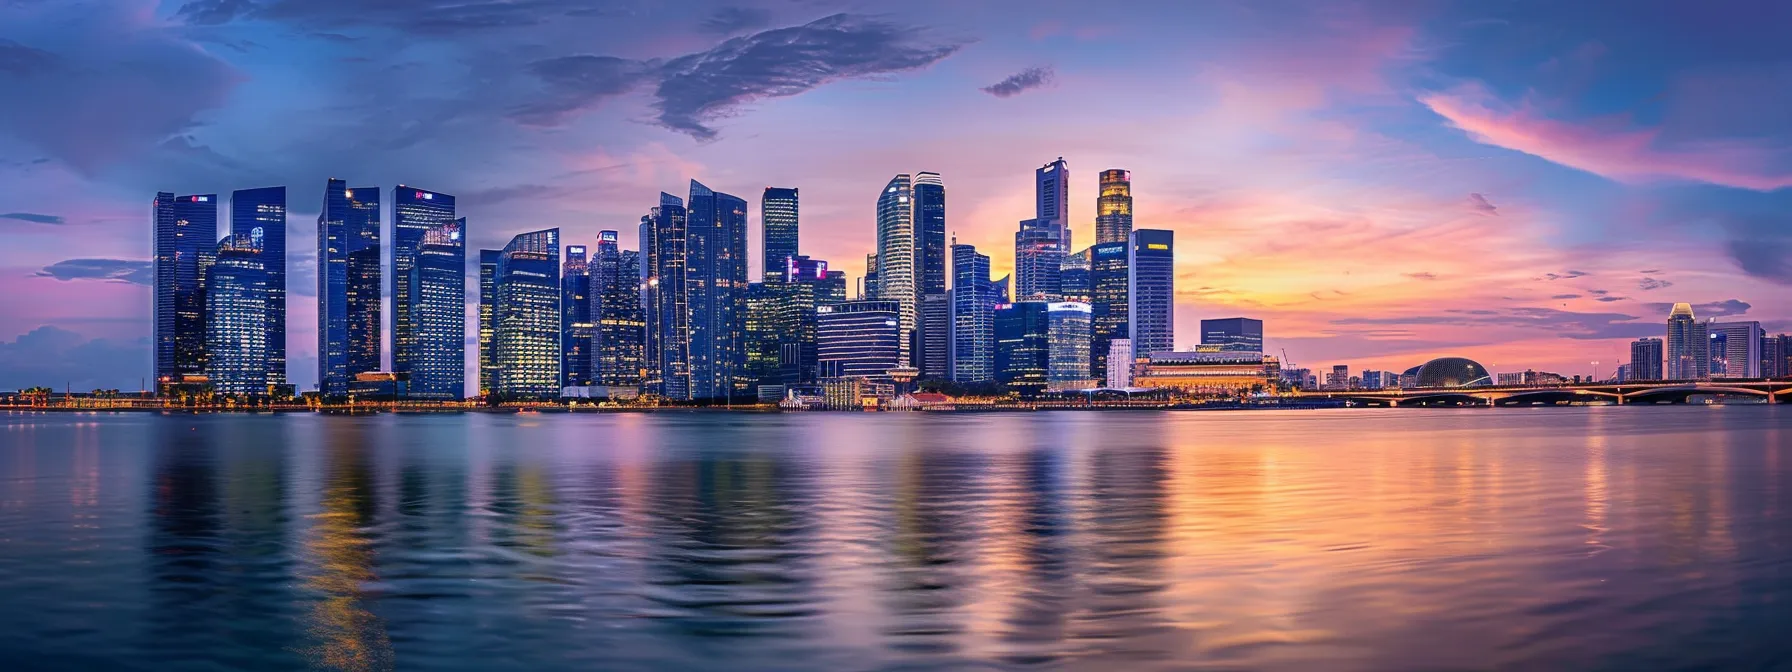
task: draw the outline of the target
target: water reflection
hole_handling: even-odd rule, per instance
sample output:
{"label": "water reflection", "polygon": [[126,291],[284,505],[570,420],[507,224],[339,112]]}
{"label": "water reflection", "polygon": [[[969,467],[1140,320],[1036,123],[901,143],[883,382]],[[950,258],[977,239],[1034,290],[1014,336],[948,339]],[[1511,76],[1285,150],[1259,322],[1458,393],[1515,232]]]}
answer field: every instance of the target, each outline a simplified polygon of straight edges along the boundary
{"label": "water reflection", "polygon": [[374,448],[365,442],[363,425],[346,422],[326,429],[324,451],[328,463],[321,501],[321,511],[308,516],[311,525],[303,548],[306,566],[305,586],[316,595],[305,627],[311,641],[304,651],[313,667],[335,670],[392,670],[396,661],[384,621],[369,610],[367,585],[376,580],[375,555],[369,535],[376,511],[375,486],[368,453]]}

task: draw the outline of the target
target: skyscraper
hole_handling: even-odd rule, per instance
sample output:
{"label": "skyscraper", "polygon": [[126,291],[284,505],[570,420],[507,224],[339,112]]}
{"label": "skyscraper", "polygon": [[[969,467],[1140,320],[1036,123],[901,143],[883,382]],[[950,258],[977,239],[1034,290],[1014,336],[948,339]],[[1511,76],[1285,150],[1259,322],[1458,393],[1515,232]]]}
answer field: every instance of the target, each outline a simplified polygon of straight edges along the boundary
{"label": "skyscraper", "polygon": [[204,375],[207,333],[205,285],[206,274],[213,261],[217,236],[217,205],[215,195],[183,195],[160,192],[152,203],[153,250],[152,271],[154,284],[153,309],[154,374],[159,381],[181,376]]}
{"label": "skyscraper", "polygon": [[647,325],[647,348],[651,381],[659,394],[667,399],[686,400],[692,398],[690,367],[690,315],[687,290],[687,212],[681,199],[662,192],[660,203],[642,223],[643,304]]}
{"label": "skyscraper", "polygon": [[284,186],[233,191],[230,204],[230,228],[232,234],[245,234],[260,241],[255,246],[259,250],[261,264],[266,274],[268,315],[266,321],[267,385],[287,385],[286,324],[286,190]]}
{"label": "skyscraper", "polygon": [[837,304],[817,306],[817,341],[819,378],[832,378],[858,376],[887,380],[888,371],[901,365],[899,302],[880,300],[861,300]]}
{"label": "skyscraper", "polygon": [[1060,296],[1063,301],[1087,303],[1092,302],[1092,248],[1086,248],[1080,252],[1065,255],[1060,265]]}
{"label": "skyscraper", "polygon": [[1663,340],[1658,338],[1643,338],[1632,342],[1630,349],[1629,371],[1625,381],[1654,381],[1663,380]]}
{"label": "skyscraper", "polygon": [[1060,247],[1064,252],[1074,249],[1068,217],[1069,205],[1068,187],[1070,178],[1066,161],[1060,157],[1053,162],[1048,163],[1036,170],[1036,219],[1055,230]]}
{"label": "skyscraper", "polygon": [[418,323],[413,314],[417,309],[418,298],[413,267],[417,264],[418,250],[426,233],[433,228],[453,223],[456,219],[454,196],[398,185],[392,189],[393,237],[391,244],[391,276],[389,280],[391,304],[390,326],[392,337],[392,372],[410,375],[413,362],[423,355],[419,347]]}
{"label": "skyscraper", "polygon": [[1035,396],[1046,389],[1050,364],[1049,303],[1042,301],[1022,301],[998,305],[994,311],[995,357],[996,379],[1024,397]]}
{"label": "skyscraper", "polygon": [[619,249],[618,231],[600,231],[598,246],[591,264],[591,310],[595,324],[591,347],[593,355],[591,366],[595,385],[634,387],[642,385],[643,351],[645,328],[642,307],[639,255],[636,251]]}
{"label": "skyscraper", "polygon": [[1133,227],[1133,207],[1129,170],[1110,169],[1100,172],[1096,224],[1096,243],[1127,243]]}
{"label": "skyscraper", "polygon": [[994,381],[994,308],[997,301],[989,275],[990,257],[977,252],[973,245],[954,243],[951,248],[953,261],[951,370],[953,380],[963,383]]}
{"label": "skyscraper", "polygon": [[912,187],[913,220],[916,235],[915,254],[918,299],[918,316],[915,359],[913,365],[920,369],[922,377],[944,379],[949,377],[950,309],[946,278],[946,191],[940,175],[930,172],[916,173]]}
{"label": "skyscraper", "polygon": [[[1108,362],[1111,340],[1129,338],[1128,310],[1130,277],[1128,272],[1129,242],[1115,242],[1100,242],[1090,248],[1092,325],[1091,346],[1091,370],[1094,375],[1104,376],[1113,369]],[[1109,386],[1122,387],[1110,379],[1104,379]],[[1129,372],[1131,362],[1120,362]]]}
{"label": "skyscraper", "polygon": [[799,240],[799,193],[797,188],[766,187],[762,195],[761,208],[762,238],[762,273],[765,283],[783,282],[789,258],[798,256]]}
{"label": "skyscraper", "polygon": [[1738,322],[1715,322],[1707,324],[1708,339],[1712,345],[1710,353],[1712,363],[1710,369],[1713,378],[1762,378],[1760,345],[1764,334],[1758,321],[1742,321]]}
{"label": "skyscraper", "polygon": [[1090,340],[1092,311],[1089,304],[1080,302],[1053,302],[1047,306],[1048,326],[1048,365],[1047,380],[1049,389],[1081,389],[1092,387]]}
{"label": "skyscraper", "polygon": [[232,395],[264,394],[269,391],[267,345],[268,298],[267,275],[263,267],[262,251],[248,233],[235,233],[217,243],[215,261],[207,273],[206,304],[206,375],[216,392]]}
{"label": "skyscraper", "polygon": [[1015,240],[1015,278],[1014,297],[1019,300],[1054,300],[1062,296],[1061,275],[1065,253],[1057,222],[1049,220],[1031,219],[1021,221]]}
{"label": "skyscraper", "polygon": [[1768,378],[1781,378],[1792,374],[1792,368],[1788,367],[1788,357],[1792,352],[1788,352],[1788,338],[1784,335],[1763,336],[1761,348],[1762,376]]}
{"label": "skyscraper", "polygon": [[1232,318],[1201,320],[1200,325],[1202,334],[1201,344],[1218,346],[1223,350],[1230,351],[1263,352],[1263,324],[1261,320],[1240,317]]}
{"label": "skyscraper", "polygon": [[1129,251],[1128,267],[1130,272],[1128,294],[1129,338],[1136,358],[1174,350],[1174,275],[1173,232],[1169,230],[1135,229]]}
{"label": "skyscraper", "polygon": [[428,227],[415,246],[406,284],[410,290],[411,304],[409,314],[413,353],[409,360],[409,396],[422,399],[459,400],[465,396],[466,240],[466,220],[462,218]]}
{"label": "skyscraper", "polygon": [[745,305],[747,290],[747,205],[743,199],[724,193],[714,192],[693,179],[690,184],[686,240],[689,319],[689,366],[692,398],[723,398],[745,391],[735,379],[746,375]]}
{"label": "skyscraper", "polygon": [[344,180],[330,179],[327,183],[318,224],[319,387],[324,396],[347,396],[350,382],[356,374],[380,370],[380,277],[381,267],[379,190],[375,188],[349,188]]}
{"label": "skyscraper", "polygon": [[503,250],[496,273],[493,341],[498,368],[495,384],[497,393],[514,398],[557,398],[560,391],[561,329],[559,266],[560,245],[558,228],[516,235]]}
{"label": "skyscraper", "polygon": [[591,298],[592,278],[586,245],[566,245],[564,249],[565,259],[562,267],[561,290],[562,332],[562,387],[592,385],[592,344],[594,329]]}
{"label": "skyscraper", "polygon": [[916,274],[916,235],[912,202],[912,183],[910,174],[898,174],[889,181],[877,200],[876,206],[877,228],[877,248],[875,298],[896,302],[898,306],[902,363],[913,362],[913,340],[918,320],[918,286]]}
{"label": "skyscraper", "polygon": [[479,379],[479,394],[483,396],[491,394],[495,389],[495,377],[497,368],[493,338],[494,307],[496,300],[496,272],[502,254],[502,250],[480,249],[479,254],[479,303],[478,307]]}
{"label": "skyscraper", "polygon": [[1114,338],[1108,342],[1108,349],[1104,356],[1107,366],[1104,386],[1115,389],[1122,389],[1130,387],[1132,382],[1132,373],[1134,362],[1132,354],[1131,341],[1126,338]]}
{"label": "skyscraper", "polygon": [[1686,303],[1675,303],[1670,312],[1666,342],[1666,356],[1667,380],[1704,380],[1709,378],[1709,343],[1706,325],[1697,321],[1691,306]]}

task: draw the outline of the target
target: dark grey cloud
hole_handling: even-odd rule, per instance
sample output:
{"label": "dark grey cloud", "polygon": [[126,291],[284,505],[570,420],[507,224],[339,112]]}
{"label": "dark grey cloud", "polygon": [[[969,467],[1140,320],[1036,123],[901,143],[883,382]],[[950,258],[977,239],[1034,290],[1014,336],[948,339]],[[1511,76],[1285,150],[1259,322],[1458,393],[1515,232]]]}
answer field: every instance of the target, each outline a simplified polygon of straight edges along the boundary
{"label": "dark grey cloud", "polygon": [[1730,256],[1746,274],[1768,280],[1775,283],[1792,285],[1792,261],[1787,255],[1792,253],[1792,244],[1784,240],[1762,239],[1738,239],[1729,242],[1728,249]]}
{"label": "dark grey cloud", "polygon": [[1577,270],[1568,270],[1561,273],[1546,273],[1542,278],[1551,281],[1584,277],[1589,273]]}
{"label": "dark grey cloud", "polygon": [[981,91],[1000,98],[1006,98],[1014,96],[1029,90],[1048,85],[1055,80],[1055,73],[1051,67],[1030,67],[1006,78],[995,84],[980,88]]}
{"label": "dark grey cloud", "polygon": [[1637,322],[1638,316],[1620,313],[1579,312],[1537,307],[1521,307],[1501,310],[1446,310],[1443,314],[1377,318],[1345,318],[1334,320],[1330,324],[1345,326],[1369,326],[1436,325],[1474,327],[1504,327],[1536,330],[1563,338],[1579,340],[1592,340],[1618,338],[1635,338],[1660,332],[1664,327],[1654,322]]}
{"label": "dark grey cloud", "polygon": [[176,17],[191,25],[217,25],[227,23],[239,17],[247,14],[257,6],[249,0],[193,0],[182,5],[176,12]]}
{"label": "dark grey cloud", "polygon": [[143,285],[150,285],[152,281],[151,261],[108,259],[81,258],[58,261],[37,272],[35,276],[52,278],[62,281],[85,280],[103,280]]}
{"label": "dark grey cloud", "polygon": [[[1696,316],[1701,319],[1716,317],[1732,317],[1745,315],[1752,307],[1750,303],[1736,299],[1722,301],[1692,304]],[[1674,304],[1665,302],[1643,304],[1642,307],[1652,315],[1657,315],[1664,320],[1671,310]]]}
{"label": "dark grey cloud", "polygon": [[554,125],[562,122],[571,114],[581,110],[604,98],[625,93],[644,81],[649,74],[650,64],[611,56],[575,55],[535,61],[528,66],[529,72],[541,80],[546,92],[543,98],[515,108],[511,113],[511,118],[528,125]]}
{"label": "dark grey cloud", "polygon": [[1418,272],[1416,273],[1407,273],[1403,274],[1406,278],[1425,281],[1433,281],[1438,279],[1438,277],[1435,273],[1429,272]]}
{"label": "dark grey cloud", "polygon": [[1668,287],[1672,287],[1675,283],[1652,277],[1645,277],[1638,282],[1639,289],[1643,291],[1651,291]]}
{"label": "dark grey cloud", "polygon": [[7,73],[17,76],[25,76],[45,73],[56,69],[59,60],[50,52],[26,46],[11,40],[0,38],[0,73]]}
{"label": "dark grey cloud", "polygon": [[36,386],[47,386],[59,389],[66,387],[76,391],[103,389],[137,390],[149,372],[149,341],[143,338],[132,340],[88,339],[75,332],[46,324],[19,336],[9,342],[0,342],[0,389],[15,390]]}
{"label": "dark grey cloud", "polygon": [[708,33],[719,35],[731,35],[742,31],[758,29],[768,25],[771,19],[771,12],[762,8],[730,6],[719,9],[699,24],[699,28]]}
{"label": "dark grey cloud", "polygon": [[1551,297],[1552,300],[1569,300],[1581,298],[1581,295],[1577,294],[1559,294]]}
{"label": "dark grey cloud", "polygon": [[739,106],[763,99],[794,96],[833,81],[880,76],[925,67],[951,55],[963,46],[963,42],[930,40],[919,30],[861,16],[835,14],[801,26],[780,28],[731,39],[707,51],[678,57],[665,63],[655,93],[658,124],[701,140],[714,139],[718,132],[708,124],[733,113]]}
{"label": "dark grey cloud", "polygon": [[643,3],[625,0],[266,0],[253,11],[255,17],[324,29],[353,29],[374,26],[399,32],[440,37],[472,32],[536,27],[571,18],[603,17],[637,12]]}
{"label": "dark grey cloud", "polygon": [[1629,300],[1628,297],[1616,296],[1611,296],[1602,296],[1596,299],[1596,301],[1608,303],[1615,302],[1619,302]]}
{"label": "dark grey cloud", "polygon": [[0,214],[0,219],[7,219],[42,224],[60,225],[65,223],[64,217],[59,216],[25,212],[8,213]]}
{"label": "dark grey cloud", "polygon": [[1491,215],[1497,215],[1498,208],[1491,203],[1481,193],[1471,193],[1468,198],[1470,208],[1475,211]]}

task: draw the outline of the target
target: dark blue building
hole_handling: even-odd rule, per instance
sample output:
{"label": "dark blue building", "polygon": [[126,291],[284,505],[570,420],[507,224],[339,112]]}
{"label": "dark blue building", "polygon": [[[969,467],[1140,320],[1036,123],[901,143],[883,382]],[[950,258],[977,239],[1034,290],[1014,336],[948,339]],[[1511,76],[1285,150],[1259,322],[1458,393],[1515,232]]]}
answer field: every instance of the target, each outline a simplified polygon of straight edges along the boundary
{"label": "dark blue building", "polygon": [[1024,397],[1038,396],[1047,387],[1050,362],[1049,303],[1044,301],[1021,301],[997,306],[994,311],[995,352],[994,357],[996,379]]}
{"label": "dark blue building", "polygon": [[687,256],[686,252],[687,212],[682,199],[662,192],[659,204],[641,223],[642,303],[646,319],[648,386],[667,399],[686,400],[691,398],[690,351],[690,316],[686,286]]}
{"label": "dark blue building", "polygon": [[722,398],[746,391],[737,387],[735,378],[746,378],[745,300],[748,291],[747,272],[747,221],[745,200],[728,194],[715,192],[694,180],[690,184],[690,199],[688,203],[686,288],[690,313],[689,362],[691,398]]}
{"label": "dark blue building", "polygon": [[951,303],[947,294],[946,193],[943,181],[938,173],[920,172],[915,175],[911,188],[914,218],[918,324],[914,346],[914,364],[925,378],[945,379],[950,377]]}
{"label": "dark blue building", "polygon": [[344,180],[328,180],[318,224],[319,390],[327,396],[346,396],[355,374],[380,371],[381,301],[380,191],[376,187],[349,188]]}
{"label": "dark blue building", "polygon": [[587,247],[583,245],[566,245],[562,270],[561,289],[562,331],[562,355],[561,368],[564,387],[592,385],[592,343],[594,328],[591,297],[592,279]]}
{"label": "dark blue building", "polygon": [[558,228],[516,235],[502,252],[495,278],[494,332],[493,337],[497,367],[495,391],[509,398],[534,399],[558,398],[561,387],[561,327],[559,261],[560,249]]}
{"label": "dark blue building", "polygon": [[1128,263],[1129,277],[1128,300],[1128,319],[1132,349],[1136,358],[1174,350],[1174,279],[1173,230],[1137,229],[1132,232]]}
{"label": "dark blue building", "polygon": [[412,302],[409,320],[412,324],[413,354],[408,364],[409,394],[417,399],[456,400],[465,397],[465,345],[466,289],[465,218],[428,228],[416,247],[407,284],[411,292]]}
{"label": "dark blue building", "polygon": [[[418,262],[419,248],[425,235],[432,229],[453,223],[456,219],[455,198],[450,195],[400,185],[392,189],[393,239],[390,244],[392,275],[390,279],[392,352],[392,370],[397,373],[410,374],[414,361],[423,355],[420,346],[419,324],[415,315],[419,301],[413,270]],[[415,376],[410,376],[413,394],[426,385]]]}
{"label": "dark blue building", "polygon": [[163,382],[179,382],[179,377],[204,375],[206,361],[206,307],[204,275],[214,258],[217,236],[217,203],[215,195],[182,195],[160,192],[152,203],[153,348],[153,371],[160,389]]}
{"label": "dark blue building", "polygon": [[230,230],[233,235],[246,235],[253,239],[260,263],[266,275],[267,304],[266,330],[267,384],[271,386],[287,385],[286,322],[286,219],[287,207],[286,188],[282,186],[233,191],[230,203]]}
{"label": "dark blue building", "polygon": [[762,270],[765,281],[769,283],[784,281],[789,259],[798,255],[799,231],[799,194],[796,188],[766,187],[762,195],[761,207],[762,239]]}

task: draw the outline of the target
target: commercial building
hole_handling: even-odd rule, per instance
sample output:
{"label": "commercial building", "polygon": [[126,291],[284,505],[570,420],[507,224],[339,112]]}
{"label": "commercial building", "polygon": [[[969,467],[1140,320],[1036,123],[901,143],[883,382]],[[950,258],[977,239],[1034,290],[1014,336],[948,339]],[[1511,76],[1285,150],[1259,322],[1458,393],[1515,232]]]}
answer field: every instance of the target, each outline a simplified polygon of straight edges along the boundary
{"label": "commercial building", "polygon": [[789,259],[799,254],[799,191],[795,188],[766,187],[762,195],[761,206],[762,240],[762,271],[765,283],[784,282]]}
{"label": "commercial building", "polygon": [[1067,164],[1063,158],[1059,158],[1036,169],[1035,176],[1036,208],[1035,217],[1041,224],[1054,230],[1061,250],[1067,252],[1074,249],[1068,215],[1070,209],[1069,196],[1069,186],[1070,177]]}
{"label": "commercial building", "polygon": [[286,187],[280,186],[232,191],[230,203],[230,230],[232,234],[243,234],[250,237],[259,251],[259,258],[267,277],[266,358],[267,385],[272,386],[288,385],[286,343],[287,290],[286,279],[286,216],[287,210]]}
{"label": "commercial building", "polygon": [[1663,371],[1664,351],[1662,338],[1643,338],[1632,342],[1630,346],[1629,370],[1626,377],[1626,381],[1656,381],[1664,379]]}
{"label": "commercial building", "polygon": [[951,370],[953,380],[963,383],[994,381],[994,309],[997,302],[994,289],[989,279],[990,258],[978,252],[973,245],[957,244],[955,239],[951,248],[953,257]]}
{"label": "commercial building", "polygon": [[1036,219],[1021,220],[1015,239],[1015,276],[1014,298],[1024,301],[1034,300],[1039,301],[1057,300],[1062,294],[1062,269],[1066,252],[1057,221]]}
{"label": "commercial building", "polygon": [[889,381],[889,371],[903,365],[901,352],[900,303],[888,300],[862,300],[817,306],[817,358],[819,378],[865,377],[883,381]]}
{"label": "commercial building", "polygon": [[1054,390],[1094,388],[1098,386],[1090,370],[1091,357],[1090,353],[1091,341],[1090,335],[1092,310],[1087,302],[1055,302],[1048,304],[1048,367],[1047,378],[1048,388]]}
{"label": "commercial building", "polygon": [[1712,322],[1707,325],[1711,362],[1708,369],[1712,378],[1743,379],[1761,378],[1761,345],[1763,332],[1759,322],[1753,321],[1737,322]]}
{"label": "commercial building", "polygon": [[160,192],[152,203],[153,360],[153,372],[159,383],[177,383],[182,377],[205,375],[207,329],[204,276],[216,253],[217,229],[217,205],[215,195],[182,195]]}
{"label": "commercial building", "polygon": [[1115,389],[1124,389],[1132,386],[1132,374],[1134,363],[1130,339],[1124,338],[1109,339],[1105,358],[1106,370],[1104,386]]}
{"label": "commercial building", "polygon": [[560,392],[561,328],[559,267],[560,246],[558,228],[516,235],[502,251],[495,281],[494,333],[493,338],[498,369],[495,384],[496,393],[512,398],[557,398]]}
{"label": "commercial building", "polygon": [[1158,352],[1168,352],[1174,350],[1174,267],[1173,232],[1168,230],[1138,229],[1133,232],[1128,257],[1129,284],[1128,289],[1128,313],[1129,335],[1136,357],[1143,357]]}
{"label": "commercial building", "polygon": [[994,311],[996,380],[1025,397],[1036,396],[1045,390],[1049,382],[1050,358],[1050,334],[1049,303],[1042,301],[1021,301],[996,306]]}
{"label": "commercial building", "polygon": [[[1090,248],[1092,327],[1092,371],[1102,375],[1110,370],[1108,363],[1109,343],[1116,339],[1129,339],[1128,310],[1128,288],[1130,280],[1128,268],[1130,245],[1127,241],[1105,242],[1098,243]],[[1125,387],[1115,384],[1112,379],[1104,379],[1108,387]],[[1126,368],[1130,371],[1130,362],[1123,362]],[[1126,223],[1130,231],[1130,214]]]}
{"label": "commercial building", "polygon": [[620,249],[616,230],[600,231],[596,254],[591,264],[593,313],[595,321],[592,349],[594,382],[598,385],[610,387],[640,387],[643,382],[643,370],[647,366],[643,349],[647,326],[644,317],[640,257],[637,251]]}
{"label": "commercial building", "polygon": [[1092,248],[1086,248],[1079,252],[1066,255],[1060,265],[1060,297],[1062,301],[1071,302],[1090,303],[1092,299],[1092,274],[1091,270]]}
{"label": "commercial building", "polygon": [[647,386],[665,398],[678,400],[691,398],[690,353],[690,316],[686,286],[687,272],[686,240],[687,216],[683,201],[677,197],[661,192],[659,205],[643,218],[641,228],[643,279],[643,300],[647,336],[645,354],[648,364]]}
{"label": "commercial building", "polygon": [[381,371],[381,217],[380,190],[376,187],[350,188],[344,180],[331,179],[327,182],[318,223],[318,327],[319,389],[327,397],[347,396],[352,378],[359,373]]}
{"label": "commercial building", "polygon": [[951,303],[947,293],[946,191],[941,175],[930,172],[915,173],[911,189],[914,222],[917,302],[917,333],[915,337],[913,366],[919,369],[923,378],[946,379],[950,374],[948,366],[951,335]]}
{"label": "commercial building", "polygon": [[231,395],[265,394],[269,392],[267,348],[267,275],[262,264],[262,251],[247,233],[231,235],[217,243],[214,261],[206,275],[206,350],[208,354],[204,374],[216,392]]}
{"label": "commercial building", "polygon": [[411,373],[415,361],[423,356],[415,313],[419,302],[414,271],[422,241],[428,231],[456,221],[455,199],[451,195],[399,185],[392,189],[393,238],[390,243],[390,284],[391,311],[389,321],[392,340],[392,372],[407,375],[414,393],[420,381]]}
{"label": "commercial building", "polygon": [[595,360],[592,349],[595,327],[593,312],[591,265],[587,245],[565,245],[561,274],[562,354],[561,358],[562,388],[593,385],[592,367]]}
{"label": "commercial building", "polygon": [[397,372],[408,378],[410,395],[418,399],[459,400],[465,396],[466,265],[465,242],[465,222],[463,218],[428,227],[414,249],[407,284],[410,289],[411,304],[409,319],[411,326],[413,354],[408,363],[409,371]]}
{"label": "commercial building", "polygon": [[745,392],[746,360],[745,304],[748,290],[747,269],[747,203],[736,196],[714,191],[692,179],[687,210],[686,246],[687,258],[686,288],[689,311],[689,365],[691,398],[724,398]]}
{"label": "commercial building", "polygon": [[875,298],[898,304],[902,363],[913,362],[913,341],[918,321],[918,287],[914,219],[912,177],[908,174],[897,174],[887,184],[876,201],[877,246]]}
{"label": "commercial building", "polygon": [[1781,378],[1792,374],[1792,368],[1788,368],[1788,357],[1792,355],[1788,350],[1788,337],[1784,335],[1763,336],[1761,346],[1762,376],[1768,378]]}
{"label": "commercial building", "polygon": [[1200,324],[1202,333],[1202,345],[1217,345],[1223,350],[1254,352],[1263,353],[1263,324],[1261,320],[1240,317],[1232,318],[1202,320]]}
{"label": "commercial building", "polygon": [[1665,346],[1666,373],[1669,380],[1705,380],[1709,378],[1710,346],[1706,324],[1697,321],[1691,306],[1686,303],[1676,303],[1672,308],[1668,322],[1668,330]]}
{"label": "commercial building", "polygon": [[[1270,389],[1280,374],[1278,362],[1259,353],[1236,351],[1215,352],[1157,352],[1141,357],[1133,387],[1169,389],[1191,394],[1234,395]],[[1335,380],[1340,373],[1328,374],[1328,380]],[[1348,385],[1348,372],[1343,370],[1344,384]]]}
{"label": "commercial building", "polygon": [[1103,170],[1099,175],[1096,226],[1096,244],[1108,243],[1123,244],[1129,241],[1133,225],[1133,204],[1129,171],[1118,169]]}
{"label": "commercial building", "polygon": [[496,361],[492,338],[493,334],[493,311],[496,300],[495,287],[496,271],[502,254],[502,250],[481,249],[479,256],[478,342],[480,367],[479,376],[479,396],[489,395],[495,388]]}

